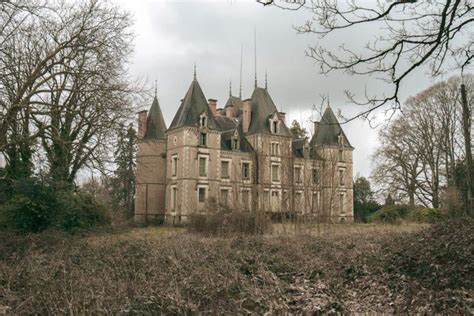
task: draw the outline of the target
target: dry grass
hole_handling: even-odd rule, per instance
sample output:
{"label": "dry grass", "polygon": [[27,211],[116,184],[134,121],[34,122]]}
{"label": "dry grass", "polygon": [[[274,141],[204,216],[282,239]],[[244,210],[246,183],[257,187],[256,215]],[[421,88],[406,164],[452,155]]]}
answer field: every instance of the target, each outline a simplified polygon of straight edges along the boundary
{"label": "dry grass", "polygon": [[419,225],[396,226],[357,225],[326,225],[319,237],[299,232],[291,235],[237,236],[226,238],[208,238],[189,233],[185,229],[164,227],[134,228],[121,232],[74,236],[51,232],[38,235],[16,236],[11,233],[0,234],[0,267],[0,313],[23,314],[56,314],[60,313],[79,314],[117,313],[148,314],[178,314],[198,312],[223,313],[380,312],[390,313],[425,312],[472,313],[473,288],[457,285],[434,289],[409,273],[392,269],[393,262],[409,268],[411,263],[398,260],[404,239],[414,242],[431,230]]}

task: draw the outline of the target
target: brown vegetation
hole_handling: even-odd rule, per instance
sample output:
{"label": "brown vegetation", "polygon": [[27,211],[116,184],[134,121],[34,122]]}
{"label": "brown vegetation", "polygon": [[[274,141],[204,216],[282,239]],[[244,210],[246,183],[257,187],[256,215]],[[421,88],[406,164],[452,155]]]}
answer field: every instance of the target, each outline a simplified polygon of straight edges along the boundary
{"label": "brown vegetation", "polygon": [[181,314],[199,311],[212,313],[345,312],[374,312],[405,313],[422,312],[471,313],[473,309],[473,258],[474,249],[473,219],[466,219],[440,224],[427,229],[412,224],[407,226],[375,225],[327,225],[319,238],[308,234],[249,236],[234,235],[228,238],[207,238],[175,228],[142,228],[120,233],[75,236],[53,233],[33,234],[22,237],[2,232],[0,247],[0,311],[16,314],[47,314],[68,313],[77,314],[122,313]]}

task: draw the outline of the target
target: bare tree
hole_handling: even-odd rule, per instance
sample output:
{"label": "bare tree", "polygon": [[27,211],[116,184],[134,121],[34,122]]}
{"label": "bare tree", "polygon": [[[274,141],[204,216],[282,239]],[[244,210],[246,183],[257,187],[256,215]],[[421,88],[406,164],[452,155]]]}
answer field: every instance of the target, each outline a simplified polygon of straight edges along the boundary
{"label": "bare tree", "polygon": [[311,46],[306,54],[318,62],[322,74],[334,71],[342,71],[351,75],[369,76],[379,78],[391,84],[391,91],[386,95],[366,95],[365,100],[357,101],[351,92],[346,92],[352,101],[368,106],[365,110],[349,120],[362,116],[366,117],[371,111],[386,104],[396,108],[400,107],[399,95],[402,82],[419,67],[428,66],[433,77],[457,69],[462,71],[468,69],[473,58],[472,26],[474,22],[472,2],[463,0],[422,1],[412,0],[379,1],[364,5],[360,1],[310,0],[290,1],[256,0],[265,5],[274,5],[286,9],[311,11],[312,18],[296,29],[301,33],[313,34],[321,38],[340,32],[357,32],[365,25],[371,26],[374,31],[373,37],[361,50],[341,44],[336,52],[320,45]]}
{"label": "bare tree", "polygon": [[51,175],[58,180],[72,182],[79,169],[85,166],[96,168],[101,166],[109,144],[108,140],[112,135],[112,129],[122,122],[130,112],[130,100],[133,90],[126,73],[125,64],[131,51],[131,34],[129,30],[131,23],[129,16],[113,5],[95,0],[89,0],[73,4],[60,2],[39,9],[38,15],[26,14],[23,21],[9,37],[2,38],[3,44],[0,54],[0,68],[4,70],[0,77],[0,101],[2,105],[2,112],[0,116],[0,134],[4,136],[0,141],[0,148],[7,156],[7,163],[12,163],[12,155],[20,143],[29,145],[39,137],[48,159]]}

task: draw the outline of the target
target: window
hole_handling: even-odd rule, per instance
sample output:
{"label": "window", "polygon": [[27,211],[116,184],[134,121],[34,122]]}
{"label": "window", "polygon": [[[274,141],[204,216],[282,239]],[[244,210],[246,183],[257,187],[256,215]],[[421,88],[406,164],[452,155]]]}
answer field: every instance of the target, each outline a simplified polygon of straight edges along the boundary
{"label": "window", "polygon": [[319,192],[313,192],[312,197],[311,206],[311,210],[312,212],[316,212],[318,210],[320,201],[320,197]]}
{"label": "window", "polygon": [[200,126],[202,127],[206,127],[207,125],[207,118],[205,114],[202,114],[200,117]]}
{"label": "window", "polygon": [[239,150],[239,138],[237,137],[233,137],[231,142],[232,146],[232,150]]}
{"label": "window", "polygon": [[339,149],[339,153],[338,158],[339,156],[339,161],[343,161],[344,159],[344,154],[343,149]]}
{"label": "window", "polygon": [[280,153],[280,144],[277,142],[272,142],[271,145],[271,155],[279,155]]}
{"label": "window", "polygon": [[249,179],[250,177],[250,163],[246,162],[243,162],[242,165],[242,179]]}
{"label": "window", "polygon": [[273,164],[271,167],[271,177],[272,181],[280,181],[280,166],[278,165]]}
{"label": "window", "polygon": [[339,145],[343,145],[343,137],[341,133],[339,136],[338,134],[338,143]]}
{"label": "window", "polygon": [[207,145],[207,133],[203,132],[200,132],[199,141],[199,146],[206,147]]}
{"label": "window", "polygon": [[204,187],[199,187],[198,190],[198,202],[201,203],[205,202],[206,198],[206,188]]}
{"label": "window", "polygon": [[207,176],[207,158],[205,157],[199,157],[199,175],[200,177],[204,177]]}
{"label": "window", "polygon": [[228,205],[229,199],[229,189],[221,189],[220,193],[220,203],[224,205]]}
{"label": "window", "polygon": [[295,199],[295,211],[298,212],[302,212],[303,210],[303,196],[302,192],[296,192]]}
{"label": "window", "polygon": [[178,157],[177,155],[173,155],[172,158],[172,176],[175,177],[177,176],[177,169]]}
{"label": "window", "polygon": [[267,190],[265,190],[263,194],[263,209],[268,211],[269,209],[270,211],[270,192]]}
{"label": "window", "polygon": [[295,182],[297,183],[301,183],[302,181],[301,172],[302,168],[300,166],[296,166],[298,167],[295,167],[294,171],[295,177]]}
{"label": "window", "polygon": [[242,190],[242,206],[243,210],[250,210],[250,190],[246,189],[244,190]]}
{"label": "window", "polygon": [[271,208],[272,212],[276,212],[280,211],[281,202],[280,199],[279,195],[279,191],[272,191],[271,194]]}
{"label": "window", "polygon": [[171,210],[176,210],[177,206],[177,197],[178,189],[176,187],[172,187],[171,192]]}
{"label": "window", "polygon": [[271,122],[271,132],[275,134],[278,134],[278,123],[280,123],[276,120],[272,121]]}
{"label": "window", "polygon": [[229,178],[229,161],[221,161],[221,178],[225,178],[225,179]]}
{"label": "window", "polygon": [[340,214],[344,214],[345,213],[344,208],[344,195],[345,194],[341,193],[339,195],[339,210]]}
{"label": "window", "polygon": [[341,186],[343,186],[345,183],[345,173],[344,169],[339,169],[339,181]]}
{"label": "window", "polygon": [[318,168],[313,168],[312,173],[312,177],[313,185],[319,185],[320,183],[320,169]]}

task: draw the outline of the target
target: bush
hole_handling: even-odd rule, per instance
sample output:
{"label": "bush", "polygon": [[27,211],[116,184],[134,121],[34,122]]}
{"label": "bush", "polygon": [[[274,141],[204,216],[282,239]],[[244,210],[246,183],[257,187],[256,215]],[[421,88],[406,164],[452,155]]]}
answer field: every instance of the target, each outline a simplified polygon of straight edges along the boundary
{"label": "bush", "polygon": [[409,207],[405,205],[388,205],[378,210],[374,213],[369,216],[368,219],[369,222],[381,223],[394,224],[398,223],[404,218],[405,218],[409,211]]}
{"label": "bush", "polygon": [[434,223],[439,221],[445,218],[447,214],[440,209],[428,208],[415,208],[411,210],[410,211],[408,215],[408,219],[412,221],[424,223]]}
{"label": "bush", "polygon": [[67,231],[78,229],[86,229],[105,224],[109,222],[103,207],[89,195],[79,194],[65,189],[54,184],[46,183],[41,182],[35,179],[27,179],[14,182],[10,190],[11,197],[2,205],[0,205],[0,226],[2,227],[15,229],[26,232],[38,232],[50,228],[55,228]]}
{"label": "bush", "polygon": [[262,234],[268,231],[270,227],[270,221],[264,213],[251,212],[231,211],[224,210],[222,211],[214,212],[206,214],[195,213],[190,215],[190,219],[189,226],[192,231],[214,236],[221,236],[233,234]]}

